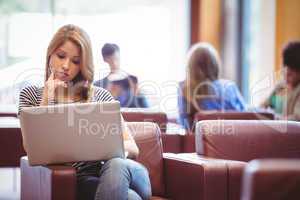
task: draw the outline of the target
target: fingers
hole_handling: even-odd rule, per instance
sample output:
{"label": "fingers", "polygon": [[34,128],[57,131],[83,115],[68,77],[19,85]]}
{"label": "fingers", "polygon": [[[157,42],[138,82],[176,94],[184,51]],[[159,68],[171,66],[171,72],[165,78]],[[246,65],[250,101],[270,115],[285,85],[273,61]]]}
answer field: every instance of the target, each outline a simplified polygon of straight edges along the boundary
{"label": "fingers", "polygon": [[59,80],[55,80],[54,83],[54,84],[57,88],[59,86],[62,87],[66,87],[64,88],[68,87],[67,83],[63,81]]}
{"label": "fingers", "polygon": [[52,71],[49,76],[48,80],[54,80],[54,73]]}
{"label": "fingers", "polygon": [[60,87],[67,88],[68,86],[69,85],[65,82],[58,79],[52,79],[53,77],[54,76],[50,77],[49,78],[46,84],[47,84],[47,86],[54,89],[58,87]]}

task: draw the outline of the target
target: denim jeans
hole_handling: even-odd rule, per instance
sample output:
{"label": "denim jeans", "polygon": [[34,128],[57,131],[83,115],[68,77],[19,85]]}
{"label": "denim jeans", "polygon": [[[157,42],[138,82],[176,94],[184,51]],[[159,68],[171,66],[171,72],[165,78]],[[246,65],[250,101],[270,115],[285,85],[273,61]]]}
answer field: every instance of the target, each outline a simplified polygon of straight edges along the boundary
{"label": "denim jeans", "polygon": [[129,159],[114,158],[105,162],[100,169],[99,174],[78,177],[78,185],[77,192],[78,199],[91,200],[145,200],[150,199],[151,195],[151,187],[148,172],[146,168],[142,165],[134,161]]}

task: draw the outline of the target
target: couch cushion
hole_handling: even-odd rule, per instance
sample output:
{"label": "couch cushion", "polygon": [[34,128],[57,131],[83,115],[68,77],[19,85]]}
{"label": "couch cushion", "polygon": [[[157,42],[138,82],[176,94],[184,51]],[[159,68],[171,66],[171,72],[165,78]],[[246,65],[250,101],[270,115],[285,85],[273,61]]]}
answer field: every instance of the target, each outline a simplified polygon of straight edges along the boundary
{"label": "couch cushion", "polygon": [[158,126],[154,123],[148,122],[128,122],[127,124],[129,129],[130,129],[139,148],[140,152],[137,161],[141,163],[148,169],[150,177],[153,195],[164,196],[165,190],[164,180],[163,173],[163,167],[162,146],[160,136],[160,130]]}
{"label": "couch cushion", "polygon": [[265,120],[210,120],[206,121],[197,122],[196,139],[196,150],[198,154],[202,154],[209,157],[243,161],[249,161],[258,158],[300,158],[300,122],[266,120]]}

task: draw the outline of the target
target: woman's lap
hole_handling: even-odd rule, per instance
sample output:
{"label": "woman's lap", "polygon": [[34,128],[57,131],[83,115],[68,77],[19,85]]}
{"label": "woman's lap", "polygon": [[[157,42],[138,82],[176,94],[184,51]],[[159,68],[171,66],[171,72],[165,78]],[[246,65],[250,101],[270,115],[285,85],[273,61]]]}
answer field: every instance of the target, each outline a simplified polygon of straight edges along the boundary
{"label": "woman's lap", "polygon": [[[109,160],[102,166],[100,170],[99,177],[97,175],[93,176],[83,176],[78,178],[78,195],[79,199],[88,199],[105,199],[127,199],[127,197],[130,199],[146,199],[150,198],[151,194],[151,187],[148,172],[144,166],[132,160],[126,159],[114,158]],[[130,191],[131,188],[134,191]]]}

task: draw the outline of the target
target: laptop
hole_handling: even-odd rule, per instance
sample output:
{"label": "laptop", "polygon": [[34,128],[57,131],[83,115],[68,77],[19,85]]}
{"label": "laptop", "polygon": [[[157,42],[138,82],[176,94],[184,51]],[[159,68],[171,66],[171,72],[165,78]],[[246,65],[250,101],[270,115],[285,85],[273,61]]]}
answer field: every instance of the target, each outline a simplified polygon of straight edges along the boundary
{"label": "laptop", "polygon": [[82,161],[88,161],[105,160],[116,157],[124,158],[124,146],[122,132],[120,105],[117,101],[101,103],[97,102],[92,103],[70,104],[62,104],[50,106],[29,107],[21,110],[20,117],[20,124],[29,162],[32,165],[40,165],[64,163]]}

